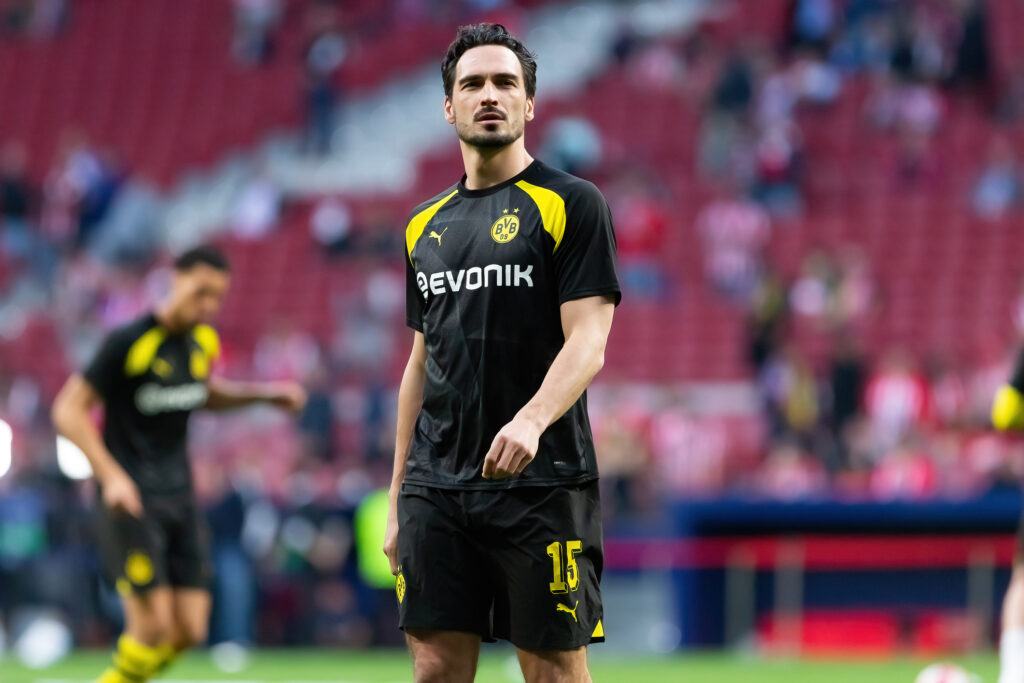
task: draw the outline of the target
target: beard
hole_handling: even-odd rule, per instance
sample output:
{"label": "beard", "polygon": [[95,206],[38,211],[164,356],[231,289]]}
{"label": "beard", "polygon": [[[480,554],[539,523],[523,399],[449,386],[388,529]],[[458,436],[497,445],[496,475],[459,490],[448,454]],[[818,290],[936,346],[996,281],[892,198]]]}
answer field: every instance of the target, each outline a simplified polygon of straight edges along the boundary
{"label": "beard", "polygon": [[474,122],[466,126],[457,123],[456,130],[459,139],[468,145],[482,149],[496,149],[508,146],[523,136],[524,126],[516,128],[511,126],[505,130],[500,130],[479,132],[473,130]]}

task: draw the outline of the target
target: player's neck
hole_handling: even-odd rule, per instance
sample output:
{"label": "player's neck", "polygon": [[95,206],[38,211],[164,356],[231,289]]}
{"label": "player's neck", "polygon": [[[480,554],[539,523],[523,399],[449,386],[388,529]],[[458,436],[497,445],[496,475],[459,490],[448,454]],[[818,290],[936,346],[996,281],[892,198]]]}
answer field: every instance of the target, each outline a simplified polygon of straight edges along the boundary
{"label": "player's neck", "polygon": [[462,153],[466,175],[465,188],[471,190],[480,190],[495,186],[516,176],[532,163],[533,159],[526,150],[521,137],[515,142],[505,147],[495,149],[479,148],[461,142]]}
{"label": "player's neck", "polygon": [[165,302],[154,309],[153,314],[160,326],[172,334],[176,334],[186,331],[186,327],[175,313],[173,305],[169,302]]}

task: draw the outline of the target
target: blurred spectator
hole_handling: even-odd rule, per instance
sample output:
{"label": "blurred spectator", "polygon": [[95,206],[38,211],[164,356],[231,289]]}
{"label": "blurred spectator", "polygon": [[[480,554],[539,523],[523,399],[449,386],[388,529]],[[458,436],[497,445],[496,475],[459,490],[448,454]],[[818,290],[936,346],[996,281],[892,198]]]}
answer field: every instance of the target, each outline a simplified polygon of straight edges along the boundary
{"label": "blurred spectator", "polygon": [[281,190],[264,168],[251,177],[241,189],[235,201],[231,219],[233,232],[240,238],[249,239],[257,239],[267,236],[276,226],[280,214],[283,197]]}
{"label": "blurred spectator", "polygon": [[940,357],[933,359],[928,368],[930,391],[929,402],[932,420],[940,427],[967,427],[968,407],[968,389],[963,375],[945,358]]}
{"label": "blurred spectator", "polygon": [[273,33],[283,14],[282,0],[234,0],[234,34],[232,42],[232,54],[238,63],[247,66],[255,66],[263,63],[269,59],[273,50]]}
{"label": "blurred spectator", "polygon": [[603,145],[600,131],[584,116],[571,115],[558,118],[551,122],[546,132],[542,149],[542,157],[552,166],[572,174],[585,177],[601,162]]}
{"label": "blurred spectator", "polygon": [[702,173],[711,178],[722,178],[734,171],[736,152],[735,147],[740,144],[745,134],[746,120],[754,100],[754,76],[752,60],[757,48],[747,45],[744,50],[732,53],[725,62],[712,88],[700,128],[698,144],[698,166]]}
{"label": "blurred spectator", "polygon": [[303,382],[317,370],[321,362],[321,352],[315,340],[309,333],[299,329],[290,320],[278,319],[271,323],[268,331],[257,342],[253,351],[253,366],[259,379],[272,380],[292,380]]}
{"label": "blurred spectator", "polygon": [[822,413],[817,381],[807,360],[794,347],[785,347],[768,359],[757,380],[759,391],[763,400],[773,436],[796,439],[801,443],[809,444]]}
{"label": "blurred spectator", "polygon": [[34,199],[34,191],[30,184],[26,171],[26,150],[21,144],[9,143],[0,150],[0,251],[8,257],[20,261],[30,260],[37,255],[37,251],[45,249],[30,222],[29,210]]}
{"label": "blurred spectator", "polygon": [[839,6],[832,0],[796,0],[793,12],[792,29],[792,39],[796,45],[812,48],[823,53],[837,27],[839,16]]}
{"label": "blurred spectator", "polygon": [[344,61],[348,50],[346,42],[338,28],[337,10],[333,3],[317,0],[309,6],[306,19],[309,38],[304,57],[305,77],[304,103],[306,112],[306,119],[303,137],[303,149],[309,154],[324,156],[330,152],[334,126],[334,116],[339,95],[336,74]]}
{"label": "blurred spectator", "polygon": [[819,460],[792,440],[784,440],[773,446],[762,464],[752,478],[755,492],[774,499],[790,501],[803,500],[824,495],[828,491],[826,473]]}
{"label": "blurred spectator", "polygon": [[659,258],[663,251],[668,231],[669,214],[665,205],[655,193],[653,182],[647,182],[638,174],[625,173],[609,193],[609,203],[615,219],[620,275],[625,292],[644,297],[657,299],[667,294],[668,288],[667,276],[662,271]]}
{"label": "blurred spectator", "polygon": [[879,500],[918,500],[932,497],[938,489],[939,479],[935,464],[920,444],[908,439],[903,439],[898,445],[887,453],[871,473],[869,485],[871,496]]}
{"label": "blurred spectator", "polygon": [[954,0],[953,4],[959,13],[960,26],[959,35],[953,55],[951,81],[954,86],[977,89],[985,95],[990,82],[991,71],[987,24],[983,3],[979,0]]}
{"label": "blurred spectator", "polygon": [[306,375],[304,384],[307,391],[307,401],[303,411],[299,418],[298,425],[304,442],[303,446],[306,454],[320,461],[330,461],[333,450],[333,411],[332,398],[330,394],[329,375],[327,368],[321,363],[311,369]]}
{"label": "blurred spectator", "polygon": [[1000,90],[995,109],[996,120],[1005,123],[1013,123],[1020,120],[1024,112],[1024,60],[1011,67],[1008,75]]}
{"label": "blurred spectator", "polygon": [[886,452],[894,448],[923,423],[928,415],[928,387],[924,377],[918,373],[909,354],[901,350],[891,351],[884,357],[880,366],[869,379],[865,394],[865,413],[870,422],[875,443],[880,452]]}
{"label": "blurred spectator", "polygon": [[780,347],[784,339],[785,327],[789,311],[785,285],[781,278],[773,270],[768,270],[758,281],[752,293],[748,323],[748,331],[749,339],[748,356],[755,375],[759,374],[766,362]]}
{"label": "blurred spectator", "polygon": [[837,437],[841,439],[846,426],[861,413],[867,372],[863,356],[854,338],[848,334],[840,334],[836,336],[835,345],[836,349],[830,363],[829,374],[829,382],[831,398],[831,423]]}
{"label": "blurred spectator", "polygon": [[310,217],[310,230],[314,239],[329,257],[350,252],[353,247],[352,225],[353,221],[351,211],[341,198],[332,196],[327,196],[318,201]]}
{"label": "blurred spectator", "polygon": [[1004,138],[995,138],[989,145],[985,165],[973,187],[971,200],[974,211],[981,218],[992,220],[1002,218],[1013,209],[1019,207],[1024,196],[1024,189],[1013,146]]}
{"label": "blurred spectator", "polygon": [[745,197],[738,183],[732,183],[724,194],[703,208],[696,218],[696,228],[704,244],[705,272],[716,291],[738,302],[747,302],[762,272],[762,254],[770,239],[771,227],[769,216],[759,204]]}
{"label": "blurred spectator", "polygon": [[143,177],[136,175],[127,179],[117,192],[103,218],[97,226],[88,246],[91,253],[107,263],[124,264],[149,262],[158,252],[162,244],[159,218],[162,207],[162,199],[157,188],[149,181]]}
{"label": "blurred spectator", "polygon": [[29,30],[35,37],[44,38],[53,37],[67,25],[69,10],[69,0],[33,0],[32,9],[29,21]]}
{"label": "blurred spectator", "polygon": [[775,217],[787,218],[795,216],[802,212],[803,202],[800,186],[802,159],[802,140],[798,129],[792,124],[779,124],[771,126],[762,132],[755,149],[756,173],[752,195]]}
{"label": "blurred spectator", "polygon": [[104,170],[98,156],[89,144],[84,134],[73,130],[65,133],[57,153],[54,165],[47,175],[43,190],[43,200],[40,221],[43,232],[50,241],[64,249],[69,249],[78,245],[80,222],[83,201],[104,183]]}

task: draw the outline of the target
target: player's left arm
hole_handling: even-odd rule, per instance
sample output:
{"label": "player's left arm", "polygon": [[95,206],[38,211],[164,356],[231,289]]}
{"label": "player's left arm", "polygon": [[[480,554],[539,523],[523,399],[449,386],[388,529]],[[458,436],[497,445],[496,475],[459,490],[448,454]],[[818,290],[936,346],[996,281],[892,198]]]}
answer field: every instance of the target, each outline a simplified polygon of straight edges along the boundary
{"label": "player's left arm", "polygon": [[536,455],[540,437],[545,430],[569,410],[603,366],[606,343],[611,327],[616,299],[610,294],[567,301],[561,305],[560,312],[565,342],[549,368],[539,389],[531,399],[495,437],[484,461],[482,477],[492,479],[501,479],[520,474]]}
{"label": "player's left arm", "polygon": [[212,377],[207,381],[208,395],[204,408],[214,411],[230,410],[257,404],[267,404],[296,413],[302,410],[306,402],[306,393],[302,386],[295,382],[286,381],[278,382],[262,382],[256,383],[232,381],[221,378]]}

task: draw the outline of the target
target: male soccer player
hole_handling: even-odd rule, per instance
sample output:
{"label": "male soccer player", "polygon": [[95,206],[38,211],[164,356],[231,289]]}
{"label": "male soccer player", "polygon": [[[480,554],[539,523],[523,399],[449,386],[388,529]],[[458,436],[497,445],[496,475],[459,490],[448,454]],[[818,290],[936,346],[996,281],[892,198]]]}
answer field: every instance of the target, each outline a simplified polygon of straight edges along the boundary
{"label": "male soccer player", "polygon": [[[214,318],[229,285],[228,263],[222,253],[211,247],[197,247],[176,258],[170,294],[155,310],[111,332],[85,371],[71,375],[54,402],[51,416],[58,431],[82,449],[91,464],[99,489],[99,537],[105,570],[122,596],[126,629],[117,644],[113,665],[100,676],[99,683],[142,683],[167,666],[179,652],[206,639],[210,607],[209,566],[202,512],[194,496],[186,448],[188,415],[197,408],[228,409],[263,401],[296,412],[305,403],[304,389],[293,383],[242,384],[210,377],[210,368],[219,351],[218,335],[208,323]],[[102,436],[91,419],[92,408],[103,403],[105,418]]]}
{"label": "male soccer player", "polygon": [[407,227],[407,319],[414,332],[413,348],[400,387],[394,474],[384,550],[396,575],[401,624],[411,651],[416,681],[455,683],[474,679],[481,639],[506,638],[516,646],[526,681],[589,681],[585,646],[603,639],[601,598],[602,542],[595,456],[584,391],[601,366],[619,290],[615,267],[615,240],[607,204],[594,185],[549,167],[529,156],[524,144],[524,125],[533,118],[537,63],[529,51],[500,24],[461,26],[443,61],[444,115],[459,137],[465,172],[461,181],[415,209]]}
{"label": "male soccer player", "polygon": [[[1018,547],[1009,586],[1004,598],[1001,620],[1002,631],[1000,643],[1000,674],[999,683],[1024,683],[1024,518],[1018,530]],[[1010,381],[998,391],[993,405],[992,416],[993,426],[1002,431],[1024,429],[1024,350],[1022,350]]]}

